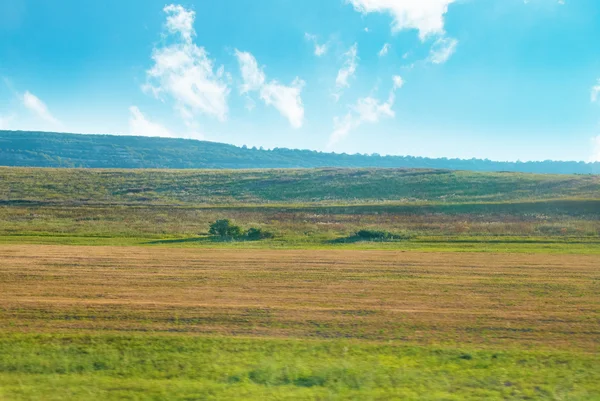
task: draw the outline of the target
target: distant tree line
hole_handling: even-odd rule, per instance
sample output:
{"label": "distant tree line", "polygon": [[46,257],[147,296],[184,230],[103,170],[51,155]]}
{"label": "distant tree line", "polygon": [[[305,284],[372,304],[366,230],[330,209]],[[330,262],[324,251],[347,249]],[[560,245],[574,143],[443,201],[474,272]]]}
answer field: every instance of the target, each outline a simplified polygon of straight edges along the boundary
{"label": "distant tree line", "polygon": [[236,146],[219,143],[186,139],[103,135],[87,135],[18,131],[0,131],[0,166],[112,168],[145,168],[188,169],[212,168],[217,169],[280,168],[345,167],[420,168],[480,171],[496,171],[565,174],[600,174],[600,163],[551,161],[529,162],[501,162],[478,159],[436,159],[408,156],[387,156],[359,154],[340,154],[315,151],[280,148],[269,150]]}

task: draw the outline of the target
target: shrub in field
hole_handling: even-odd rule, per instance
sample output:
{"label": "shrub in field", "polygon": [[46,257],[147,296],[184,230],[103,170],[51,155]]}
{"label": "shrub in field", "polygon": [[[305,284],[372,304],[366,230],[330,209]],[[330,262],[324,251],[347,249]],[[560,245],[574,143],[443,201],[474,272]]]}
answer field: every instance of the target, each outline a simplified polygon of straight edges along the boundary
{"label": "shrub in field", "polygon": [[209,234],[223,238],[247,240],[255,241],[260,240],[273,238],[274,236],[271,232],[258,228],[253,227],[244,232],[241,227],[234,224],[229,219],[224,219],[216,221],[210,225]]}
{"label": "shrub in field", "polygon": [[234,224],[228,219],[222,219],[216,221],[210,225],[209,233],[213,235],[224,237],[237,238],[242,236],[242,229],[238,226]]}
{"label": "shrub in field", "polygon": [[249,240],[251,240],[256,241],[254,240],[270,239],[274,237],[273,233],[267,231],[260,228],[251,228],[246,232],[245,237]]}
{"label": "shrub in field", "polygon": [[373,230],[363,229],[356,232],[355,237],[361,240],[376,241],[396,240],[405,239],[409,239],[411,235],[405,234],[395,234],[387,231],[379,230]]}
{"label": "shrub in field", "polygon": [[386,231],[378,230],[373,230],[363,229],[356,232],[356,237],[366,240],[387,240],[394,239],[394,234]]}

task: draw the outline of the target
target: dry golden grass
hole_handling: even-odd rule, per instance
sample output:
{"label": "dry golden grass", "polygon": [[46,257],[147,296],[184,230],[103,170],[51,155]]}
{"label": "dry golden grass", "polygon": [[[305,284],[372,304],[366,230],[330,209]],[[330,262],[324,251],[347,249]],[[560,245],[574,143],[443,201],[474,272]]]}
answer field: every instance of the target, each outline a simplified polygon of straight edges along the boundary
{"label": "dry golden grass", "polygon": [[375,341],[493,345],[598,351],[600,343],[600,259],[593,255],[550,255],[455,253],[427,253],[380,251],[319,251],[221,250],[118,247],[87,247],[16,245],[0,247],[0,326],[11,331],[44,332],[106,330],[193,333],[225,335],[314,338],[357,338]]}

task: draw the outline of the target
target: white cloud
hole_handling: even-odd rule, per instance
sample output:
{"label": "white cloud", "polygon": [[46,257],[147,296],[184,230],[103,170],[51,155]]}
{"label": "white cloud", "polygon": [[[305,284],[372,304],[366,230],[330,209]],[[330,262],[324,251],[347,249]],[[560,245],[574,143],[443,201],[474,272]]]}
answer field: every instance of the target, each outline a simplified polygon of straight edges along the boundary
{"label": "white cloud", "polygon": [[131,135],[155,137],[174,137],[174,135],[166,128],[160,124],[149,121],[139,109],[136,105],[129,108],[131,114],[129,121],[129,130]]}
{"label": "white cloud", "polygon": [[344,63],[342,67],[338,72],[336,79],[336,91],[334,94],[335,100],[339,99],[342,89],[350,86],[349,79],[353,77],[356,71],[358,64],[358,46],[356,42],[344,55],[345,59]]}
{"label": "white cloud", "polygon": [[315,44],[315,49],[314,54],[319,57],[327,53],[327,44],[319,45],[320,44]]}
{"label": "white cloud", "polygon": [[593,102],[597,102],[600,98],[600,79],[598,79],[597,84],[598,85],[593,86],[591,90],[591,101]]}
{"label": "white cloud", "polygon": [[264,86],[260,92],[260,97],[264,100],[267,105],[273,105],[282,115],[288,119],[293,128],[299,128],[303,125],[304,115],[304,109],[301,97],[301,92],[305,82],[296,77],[291,86],[280,85],[277,81],[272,81]]}
{"label": "white cloud", "polygon": [[54,125],[60,125],[60,123],[51,113],[44,102],[34,95],[27,90],[23,95],[22,100],[25,107],[36,114],[37,116],[45,121]]}
{"label": "white cloud", "polygon": [[[267,105],[271,105],[280,112],[280,114],[287,118],[293,128],[299,128],[303,125],[304,117],[304,107],[301,97],[301,93],[305,83],[298,77],[288,86],[281,84],[277,81],[273,80],[267,83],[266,77],[262,69],[258,65],[256,58],[250,52],[242,52],[236,49],[235,53],[239,63],[243,81],[243,83],[240,87],[240,93],[245,94],[251,92],[258,92],[260,97]],[[255,106],[251,98],[247,108],[251,109]]]}
{"label": "white cloud", "polygon": [[592,139],[592,155],[590,159],[590,162],[600,162],[600,135]]}
{"label": "white cloud", "polygon": [[227,83],[223,67],[214,70],[213,63],[205,49],[196,45],[193,41],[195,34],[193,27],[195,13],[180,6],[168,5],[163,10],[167,14],[166,33],[176,36],[180,34],[181,38],[170,45],[153,49],[152,57],[154,64],[152,68],[147,71],[147,82],[143,87],[144,91],[152,94],[163,101],[168,97],[174,101],[174,107],[189,125],[193,121],[197,114],[205,114],[216,118],[222,121],[226,119],[228,110],[227,99],[230,91]]}
{"label": "white cloud", "polygon": [[318,39],[316,35],[305,33],[305,39],[308,41],[312,42],[314,45],[314,54],[318,57],[322,56],[326,54],[328,50],[328,45],[327,43],[321,44],[318,43]]}
{"label": "white cloud", "polygon": [[382,48],[378,53],[379,57],[383,57],[388,54],[389,50],[391,47],[392,46],[388,43],[385,43]]}
{"label": "white cloud", "polygon": [[180,5],[171,4],[164,7],[163,11],[167,14],[167,18],[166,27],[171,34],[180,34],[183,40],[187,42],[191,42],[194,35],[195,37],[195,32],[193,25],[195,18],[195,12],[186,9]]}
{"label": "white cloud", "polygon": [[404,85],[404,80],[399,76],[393,76],[393,86],[394,90],[399,89]]}
{"label": "white cloud", "polygon": [[456,39],[445,37],[440,37],[435,41],[430,50],[428,61],[435,64],[442,64],[446,62],[453,54],[456,50],[458,43]]}
{"label": "white cloud", "polygon": [[334,130],[330,138],[329,147],[333,146],[348,135],[351,130],[356,129],[365,122],[374,123],[378,122],[380,118],[385,116],[390,117],[394,117],[395,113],[390,108],[394,105],[388,101],[383,103],[379,100],[369,96],[370,97],[360,98],[355,105],[351,106],[351,111],[342,118],[334,117]]}
{"label": "white cloud", "polygon": [[448,10],[448,6],[457,0],[346,0],[347,3],[352,4],[355,10],[364,14],[376,12],[381,13],[389,13],[393,18],[392,31],[396,32],[407,29],[415,29],[419,31],[419,37],[424,40],[431,35],[442,35],[445,33],[444,28],[444,16]]}
{"label": "white cloud", "polygon": [[383,102],[370,96],[358,99],[355,105],[350,106],[350,111],[342,118],[334,117],[334,130],[330,137],[328,146],[331,147],[347,136],[352,130],[356,129],[365,123],[377,123],[383,117],[393,118],[395,114],[392,108],[395,102],[395,94],[396,90],[402,87],[404,83],[403,79],[399,76],[393,76],[393,86],[389,94],[387,101]]}
{"label": "white cloud", "polygon": [[236,49],[235,54],[238,59],[242,76],[243,82],[240,88],[240,93],[245,94],[251,91],[255,91],[260,90],[264,84],[266,79],[263,70],[259,66],[254,56],[248,52],[242,52]]}

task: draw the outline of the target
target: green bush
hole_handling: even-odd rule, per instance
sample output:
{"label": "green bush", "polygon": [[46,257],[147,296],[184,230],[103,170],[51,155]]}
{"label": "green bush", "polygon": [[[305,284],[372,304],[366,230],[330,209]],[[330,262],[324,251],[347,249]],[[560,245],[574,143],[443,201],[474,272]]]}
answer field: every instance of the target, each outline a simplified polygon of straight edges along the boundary
{"label": "green bush", "polygon": [[210,225],[209,233],[213,235],[224,237],[236,238],[242,236],[242,229],[238,226],[233,224],[230,220],[226,219],[222,219],[216,221]]}
{"label": "green bush", "polygon": [[270,239],[274,237],[273,233],[267,231],[260,228],[250,228],[246,233],[245,235],[247,239],[251,240],[255,240]]}
{"label": "green bush", "polygon": [[234,224],[228,219],[222,219],[216,221],[210,225],[209,234],[223,238],[239,239],[255,241],[260,240],[273,238],[274,236],[271,232],[258,228],[253,227],[244,232],[242,228]]}

